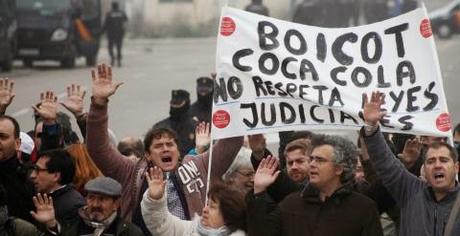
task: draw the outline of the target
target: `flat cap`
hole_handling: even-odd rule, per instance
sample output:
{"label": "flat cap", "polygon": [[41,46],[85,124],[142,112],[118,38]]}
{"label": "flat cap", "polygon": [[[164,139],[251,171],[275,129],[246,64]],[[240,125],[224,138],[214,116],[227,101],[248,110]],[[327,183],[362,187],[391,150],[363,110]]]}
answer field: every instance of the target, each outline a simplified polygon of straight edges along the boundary
{"label": "flat cap", "polygon": [[87,192],[94,193],[95,193],[108,196],[117,197],[121,196],[121,192],[122,188],[121,184],[115,180],[109,177],[98,177],[89,181],[85,184],[84,188]]}

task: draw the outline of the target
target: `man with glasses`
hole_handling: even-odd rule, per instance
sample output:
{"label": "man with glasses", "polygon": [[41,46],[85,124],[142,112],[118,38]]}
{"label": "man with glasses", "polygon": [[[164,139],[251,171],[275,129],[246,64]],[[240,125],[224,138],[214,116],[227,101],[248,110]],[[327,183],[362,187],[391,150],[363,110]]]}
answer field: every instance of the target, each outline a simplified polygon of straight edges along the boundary
{"label": "man with glasses", "polygon": [[51,150],[40,154],[37,161],[30,174],[31,179],[37,192],[51,196],[54,200],[53,203],[57,220],[62,223],[70,223],[78,217],[78,209],[85,205],[85,201],[82,195],[72,187],[72,183],[75,171],[75,165],[68,152],[64,150],[57,149],[55,150]]}
{"label": "man with glasses", "polygon": [[360,194],[350,190],[350,184],[354,178],[354,174],[358,154],[356,148],[350,141],[338,136],[317,136],[312,141],[313,149],[310,156],[309,183],[300,191],[294,192],[287,196],[276,206],[266,192],[267,187],[274,182],[280,173],[277,169],[278,165],[278,160],[274,158],[265,159],[261,162],[254,178],[254,192],[248,196],[248,227],[250,235],[281,235],[285,236],[296,235],[326,235],[330,236],[383,235],[376,206],[372,200]]}
{"label": "man with glasses", "polygon": [[385,97],[383,93],[377,92],[373,92],[369,100],[365,95],[363,113],[366,125],[362,131],[367,146],[370,159],[378,176],[400,207],[400,235],[434,236],[449,235],[460,235],[460,218],[452,219],[453,232],[450,234],[445,233],[447,222],[460,188],[455,178],[459,170],[458,155],[455,149],[447,143],[439,142],[429,143],[424,156],[424,167],[426,182],[408,172],[402,164],[395,157],[386,143],[379,128],[379,123],[386,113],[382,109],[382,105],[385,104]]}

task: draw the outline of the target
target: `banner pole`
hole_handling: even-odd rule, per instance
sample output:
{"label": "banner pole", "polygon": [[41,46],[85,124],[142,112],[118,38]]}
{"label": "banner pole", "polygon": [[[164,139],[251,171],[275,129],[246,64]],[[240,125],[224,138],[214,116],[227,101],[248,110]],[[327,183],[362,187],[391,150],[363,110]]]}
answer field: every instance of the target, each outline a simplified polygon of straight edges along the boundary
{"label": "banner pole", "polygon": [[214,141],[212,136],[212,132],[210,132],[210,136],[211,140],[210,146],[208,151],[209,153],[208,165],[207,178],[206,189],[205,206],[209,205],[208,204],[208,195],[210,187],[211,175],[212,168],[213,150],[213,145]]}

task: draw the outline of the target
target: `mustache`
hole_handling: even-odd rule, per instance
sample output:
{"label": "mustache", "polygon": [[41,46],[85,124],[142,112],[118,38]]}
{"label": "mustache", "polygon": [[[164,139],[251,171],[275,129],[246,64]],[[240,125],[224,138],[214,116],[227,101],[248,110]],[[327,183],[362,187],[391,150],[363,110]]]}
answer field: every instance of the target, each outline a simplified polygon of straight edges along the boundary
{"label": "mustache", "polygon": [[88,211],[89,213],[93,213],[97,212],[102,213],[103,211],[103,209],[99,207],[94,207],[96,208],[89,208]]}

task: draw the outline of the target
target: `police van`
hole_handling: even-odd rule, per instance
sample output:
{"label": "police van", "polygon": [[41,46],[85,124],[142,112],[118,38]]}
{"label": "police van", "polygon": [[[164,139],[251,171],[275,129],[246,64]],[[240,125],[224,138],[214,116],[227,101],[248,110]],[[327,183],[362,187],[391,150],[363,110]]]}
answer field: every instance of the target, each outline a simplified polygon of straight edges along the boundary
{"label": "police van", "polygon": [[102,23],[101,22],[101,4],[100,0],[19,0],[17,4],[18,34],[18,45],[15,58],[23,61],[23,64],[28,67],[33,66],[33,61],[46,60],[54,60],[60,62],[61,66],[65,68],[72,68],[75,66],[76,58],[81,56],[85,57],[87,66],[92,66],[96,64],[99,47],[99,42]]}

